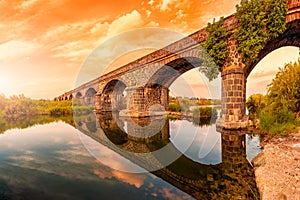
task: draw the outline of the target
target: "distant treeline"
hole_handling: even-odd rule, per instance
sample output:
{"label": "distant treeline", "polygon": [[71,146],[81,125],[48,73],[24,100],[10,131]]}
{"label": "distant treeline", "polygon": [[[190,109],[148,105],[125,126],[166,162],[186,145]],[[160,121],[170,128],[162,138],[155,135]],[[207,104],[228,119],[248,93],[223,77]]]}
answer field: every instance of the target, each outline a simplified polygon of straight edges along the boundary
{"label": "distant treeline", "polygon": [[193,98],[195,97],[191,98],[183,97],[185,98],[179,97],[172,97],[170,100],[169,105],[169,109],[170,111],[179,112],[184,112],[189,111],[190,107],[193,106],[204,106],[217,105],[221,105],[221,100],[217,99],[213,99]]}
{"label": "distant treeline", "polygon": [[34,100],[26,97],[22,94],[20,95],[14,95],[8,98],[7,99],[4,95],[0,95],[0,118],[3,118],[8,120],[17,119],[21,117],[27,116],[48,115],[54,116],[57,115],[71,115],[72,113],[72,102],[68,101],[56,102],[48,100]]}
{"label": "distant treeline", "polygon": [[[0,120],[15,120],[23,117],[43,115],[56,116],[61,116],[72,115],[73,113],[77,113],[81,114],[90,113],[93,108],[89,106],[85,106],[75,102],[69,101],[59,101],[61,102],[46,100],[34,100],[30,98],[26,97],[22,94],[20,95],[14,95],[8,98],[7,99],[4,95],[0,95]],[[73,109],[73,102],[75,106]]]}

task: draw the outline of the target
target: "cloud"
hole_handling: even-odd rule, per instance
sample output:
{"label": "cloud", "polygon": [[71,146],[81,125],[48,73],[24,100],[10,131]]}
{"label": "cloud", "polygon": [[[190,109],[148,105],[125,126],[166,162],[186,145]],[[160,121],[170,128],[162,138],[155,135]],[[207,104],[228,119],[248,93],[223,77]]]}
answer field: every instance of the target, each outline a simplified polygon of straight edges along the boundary
{"label": "cloud", "polygon": [[146,26],[149,27],[159,27],[159,23],[154,21],[149,22]]}
{"label": "cloud", "polygon": [[187,16],[188,15],[183,13],[185,12],[181,9],[176,12],[176,17],[177,19],[181,19]]}
{"label": "cloud", "polygon": [[38,2],[40,0],[26,0],[28,1],[24,1],[18,6],[16,7],[19,9],[25,9],[29,8]]}
{"label": "cloud", "polygon": [[278,69],[275,70],[265,71],[264,70],[260,71],[257,70],[256,72],[250,74],[250,77],[249,75],[248,80],[253,79],[253,80],[262,79],[260,78],[266,79],[266,78],[270,80],[274,77],[275,77],[275,76],[278,71]]}
{"label": "cloud", "polygon": [[[109,25],[107,22],[101,23],[94,20],[90,21],[84,21],[72,23],[64,24],[57,27],[47,32],[42,38],[42,42],[46,43],[53,48],[51,50],[55,54],[51,57],[62,58],[66,58],[70,61],[75,62],[82,62],[87,55],[95,48],[97,44],[100,39],[106,37],[106,35]],[[61,40],[56,40],[60,35],[64,35],[64,38]]]}
{"label": "cloud", "polygon": [[91,33],[94,34],[100,31],[102,32],[107,30],[109,25],[108,22],[104,22],[104,23],[97,22],[90,30]]}
{"label": "cloud", "polygon": [[82,22],[77,22],[64,24],[56,27],[52,29],[45,33],[46,34],[42,37],[44,41],[45,40],[57,40],[57,38],[61,38],[62,35],[64,35],[64,38],[68,38],[69,39],[80,36],[81,35],[87,31],[87,32],[95,25],[95,21],[80,21]]}
{"label": "cloud", "polygon": [[189,9],[191,5],[191,2],[190,4],[189,0],[162,0],[161,4],[159,6],[160,10],[165,11],[171,11],[173,6],[174,9],[175,8],[185,8]]}
{"label": "cloud", "polygon": [[151,0],[147,3],[152,6],[154,4],[154,0]]}
{"label": "cloud", "polygon": [[149,18],[152,13],[150,10],[146,10],[147,17]]}
{"label": "cloud", "polygon": [[19,58],[28,56],[35,52],[37,52],[37,50],[39,47],[39,45],[31,42],[25,41],[16,40],[12,40],[10,41],[9,41],[0,45],[0,61],[6,61],[12,59],[19,59]]}
{"label": "cloud", "polygon": [[170,9],[169,6],[171,4],[175,1],[177,0],[162,0],[160,7],[161,10],[165,11]]}
{"label": "cloud", "polygon": [[132,12],[125,15],[113,21],[110,25],[108,32],[108,36],[114,35],[121,32],[132,29],[140,27],[144,22],[143,21],[141,15],[137,10],[133,10]]}

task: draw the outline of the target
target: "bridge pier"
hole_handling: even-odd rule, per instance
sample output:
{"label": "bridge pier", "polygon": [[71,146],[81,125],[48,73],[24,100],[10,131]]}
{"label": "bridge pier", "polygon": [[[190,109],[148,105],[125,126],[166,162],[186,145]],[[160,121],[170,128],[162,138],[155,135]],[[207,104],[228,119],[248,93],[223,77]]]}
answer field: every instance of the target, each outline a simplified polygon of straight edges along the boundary
{"label": "bridge pier", "polygon": [[222,75],[222,111],[221,118],[217,122],[217,126],[226,129],[242,129],[247,127],[247,117],[245,114],[246,104],[245,106],[246,98],[246,79],[243,68],[241,66],[233,65],[229,66],[231,67],[226,67],[222,72],[221,77]]}
{"label": "bridge pier", "polygon": [[97,111],[106,112],[111,112],[112,110],[112,94],[110,93],[104,93],[100,94],[96,94],[95,97],[95,107]]}
{"label": "bridge pier", "polygon": [[145,87],[131,87],[126,89],[127,95],[127,113],[124,115],[127,115],[131,117],[147,117],[159,115],[164,115],[166,110],[168,110],[168,106],[169,92],[168,88],[165,87],[160,85],[154,84],[156,85],[149,85]]}
{"label": "bridge pier", "polygon": [[94,98],[94,102],[96,111],[106,112],[119,111],[125,108],[124,97],[122,93],[116,93],[110,92],[112,93],[108,93],[96,94]]}

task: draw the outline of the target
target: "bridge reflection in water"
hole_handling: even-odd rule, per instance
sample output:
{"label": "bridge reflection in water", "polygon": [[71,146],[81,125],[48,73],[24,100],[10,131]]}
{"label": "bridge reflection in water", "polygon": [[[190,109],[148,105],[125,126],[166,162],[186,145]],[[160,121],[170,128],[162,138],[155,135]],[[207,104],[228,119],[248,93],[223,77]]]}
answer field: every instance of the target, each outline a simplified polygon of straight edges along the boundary
{"label": "bridge reflection in water", "polygon": [[[164,118],[121,118],[110,112],[106,112],[101,114],[93,115],[83,118],[78,116],[75,120],[75,127],[89,137],[137,165],[194,197],[197,199],[259,199],[259,194],[255,182],[253,169],[246,158],[245,135],[242,131],[221,130],[222,160],[221,164],[211,165],[207,165],[196,162],[177,149],[170,139],[170,129],[169,120]],[[99,161],[105,164],[105,159]]]}

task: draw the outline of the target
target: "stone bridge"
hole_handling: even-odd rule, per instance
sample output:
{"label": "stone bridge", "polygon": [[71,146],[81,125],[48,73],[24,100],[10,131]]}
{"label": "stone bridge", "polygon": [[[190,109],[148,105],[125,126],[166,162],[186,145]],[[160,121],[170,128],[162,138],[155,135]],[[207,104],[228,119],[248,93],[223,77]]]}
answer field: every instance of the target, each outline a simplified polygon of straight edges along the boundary
{"label": "stone bridge", "polygon": [[[168,105],[169,93],[168,89],[175,80],[184,73],[196,67],[201,66],[203,60],[202,55],[202,51],[198,46],[207,39],[208,34],[204,28],[187,37],[125,65],[96,79],[58,97],[54,100],[69,100],[75,97],[79,99],[81,103],[94,104],[97,112],[108,111],[120,111],[120,115],[127,115],[133,117],[144,117],[159,114],[168,109]],[[246,89],[247,78],[258,62],[271,52],[284,46],[293,46],[300,47],[300,0],[290,0],[288,4],[288,14],[286,19],[287,29],[284,34],[273,40],[268,42],[264,48],[259,54],[259,58],[257,62],[246,65],[241,61],[241,56],[237,50],[237,43],[234,37],[234,30],[238,22],[234,15],[225,18],[224,27],[232,33],[227,42],[227,57],[221,73],[222,81],[222,116],[218,123],[221,126],[228,129],[237,129],[245,127],[247,117],[245,113]]]}
{"label": "stone bridge", "polygon": [[[256,186],[252,167],[246,158],[245,135],[242,131],[222,130],[221,138],[222,150],[222,163],[215,165],[207,165],[196,162],[179,151],[170,140],[170,134],[169,121],[158,117],[151,120],[148,118],[137,118],[133,119],[114,116],[112,112],[106,112],[97,115],[93,114],[88,117],[75,119],[75,127],[81,132],[100,144],[113,151],[137,165],[143,168],[183,191],[198,199],[254,199],[259,196]],[[102,159],[101,152],[105,151],[94,146],[87,146],[92,143],[87,141],[84,146],[101,162],[108,162]],[[146,128],[151,135],[145,136]],[[126,165],[123,163],[119,163],[118,166]],[[101,153],[99,158],[97,152]],[[95,151],[91,151],[94,147]]]}

